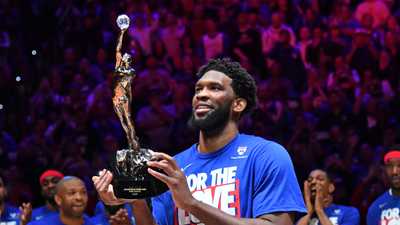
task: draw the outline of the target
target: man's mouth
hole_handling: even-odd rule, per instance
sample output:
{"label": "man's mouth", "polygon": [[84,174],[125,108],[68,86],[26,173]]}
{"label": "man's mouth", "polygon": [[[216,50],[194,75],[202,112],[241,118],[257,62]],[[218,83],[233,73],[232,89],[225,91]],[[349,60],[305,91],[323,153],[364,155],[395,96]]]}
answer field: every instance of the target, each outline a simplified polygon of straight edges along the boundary
{"label": "man's mouth", "polygon": [[195,112],[198,114],[202,114],[208,112],[212,109],[212,106],[208,104],[204,103],[198,103],[195,108]]}
{"label": "man's mouth", "polygon": [[316,195],[316,185],[312,185],[311,188],[311,195],[314,196]]}

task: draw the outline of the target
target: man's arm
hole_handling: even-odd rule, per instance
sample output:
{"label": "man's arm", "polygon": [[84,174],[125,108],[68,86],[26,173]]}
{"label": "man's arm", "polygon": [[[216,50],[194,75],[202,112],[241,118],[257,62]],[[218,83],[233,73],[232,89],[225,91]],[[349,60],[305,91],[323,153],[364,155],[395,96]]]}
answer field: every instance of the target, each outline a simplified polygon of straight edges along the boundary
{"label": "man's arm", "polygon": [[225,225],[223,224],[232,225],[258,225],[279,224],[286,225],[294,223],[294,212],[280,212],[262,215],[257,218],[238,218],[230,215],[214,207],[199,201],[194,198],[191,193],[188,186],[186,177],[177,164],[174,158],[164,153],[154,153],[154,157],[165,159],[159,162],[157,161],[150,161],[146,164],[151,167],[156,167],[165,171],[168,175],[157,172],[149,168],[148,170],[150,174],[167,184],[171,193],[173,199],[177,207],[190,213],[205,224],[212,225]]}
{"label": "man's arm", "polygon": [[113,177],[112,173],[106,170],[103,170],[100,176],[93,176],[92,180],[96,189],[100,196],[103,202],[108,205],[118,205],[123,204],[128,202],[130,204],[135,221],[135,225],[157,225],[157,224],[146,203],[145,200],[134,200],[128,201],[130,200],[117,199],[114,194],[112,185],[110,184]]}

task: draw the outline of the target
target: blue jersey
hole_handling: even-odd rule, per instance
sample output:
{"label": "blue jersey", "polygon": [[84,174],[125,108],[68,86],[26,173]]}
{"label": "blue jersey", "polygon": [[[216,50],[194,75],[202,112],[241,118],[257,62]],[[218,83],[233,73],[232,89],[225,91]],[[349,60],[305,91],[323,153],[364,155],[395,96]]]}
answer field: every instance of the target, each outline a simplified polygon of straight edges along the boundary
{"label": "blue jersey", "polygon": [[[235,217],[250,218],[255,218],[262,215],[277,212],[286,212],[293,211],[305,214],[306,210],[304,202],[295,174],[292,162],[286,150],[278,144],[255,136],[240,134],[224,147],[210,154],[202,154],[197,151],[197,144],[174,157],[181,169],[185,173],[190,191],[196,199],[219,209]],[[189,213],[176,207],[169,190],[162,195],[152,198],[154,219],[160,224],[178,225],[195,224],[203,224],[199,220]]]}
{"label": "blue jersey", "polygon": [[[103,202],[99,201],[96,205],[94,216],[95,217],[90,218],[89,221],[97,225],[104,224],[102,225],[108,224],[106,225],[110,224],[109,221],[110,220],[106,218],[105,214],[105,210]],[[127,211],[127,212],[133,223],[134,225],[134,218],[131,209],[130,205],[127,203],[125,203],[125,208]]]}
{"label": "blue jersey", "polygon": [[[360,216],[358,211],[355,207],[351,207],[333,204],[332,205],[326,208],[324,208],[324,212],[329,219],[333,225],[359,225],[360,223]],[[314,212],[310,219],[308,224],[311,225],[321,225],[321,224],[316,213]]]}
{"label": "blue jersey", "polygon": [[[58,214],[45,217],[39,220],[32,221],[27,225],[65,225],[60,221],[59,216],[59,212]],[[95,225],[87,220],[89,220],[89,217],[85,214],[84,213],[83,217],[85,220],[84,224],[82,225]]]}
{"label": "blue jersey", "polygon": [[18,214],[22,215],[22,212],[17,208],[10,206],[6,206],[4,212],[1,212],[1,220],[0,225],[19,225],[20,223],[20,218],[19,220]]}
{"label": "blue jersey", "polygon": [[32,211],[32,214],[31,221],[39,220],[40,219],[51,215],[55,215],[59,213],[57,211],[53,211],[49,210],[44,206],[41,207],[37,208]]}
{"label": "blue jersey", "polygon": [[367,225],[391,225],[400,224],[400,218],[399,214],[400,204],[400,197],[391,195],[391,189],[377,199],[370,207],[368,211],[367,218]]}

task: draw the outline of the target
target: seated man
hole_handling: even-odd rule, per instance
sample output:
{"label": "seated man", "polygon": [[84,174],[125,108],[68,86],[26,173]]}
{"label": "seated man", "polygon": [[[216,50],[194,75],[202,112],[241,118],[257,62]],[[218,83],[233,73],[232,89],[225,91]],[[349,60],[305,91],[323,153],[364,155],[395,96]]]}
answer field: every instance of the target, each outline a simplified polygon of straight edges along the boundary
{"label": "seated man", "polygon": [[300,219],[297,225],[336,225],[340,224],[353,225],[359,225],[360,218],[358,210],[356,208],[333,204],[332,201],[332,194],[335,189],[335,186],[331,177],[324,170],[316,169],[310,173],[309,178],[304,183],[304,197],[308,213],[307,215]]}
{"label": "seated man", "polygon": [[96,204],[95,216],[89,219],[89,222],[96,224],[108,225],[109,224],[120,224],[133,225],[134,223],[133,224],[134,219],[128,203],[123,204],[114,206],[106,205],[103,201],[99,201],[97,205]]}
{"label": "seated man", "polygon": [[55,201],[59,207],[60,211],[59,214],[45,217],[39,220],[32,221],[29,225],[49,225],[60,224],[73,225],[77,224],[82,225],[89,225],[93,224],[87,220],[89,219],[84,213],[86,209],[87,203],[88,198],[85,185],[79,178],[73,176],[65,177],[58,182],[57,187],[56,195],[54,197]]}
{"label": "seated man", "polygon": [[59,171],[53,170],[48,170],[43,173],[40,178],[41,193],[42,195],[45,199],[45,205],[40,207],[33,210],[32,215],[31,221],[39,220],[40,219],[47,216],[54,215],[58,214],[59,210],[59,206],[57,204],[54,199],[54,197],[56,193],[56,188],[58,181],[64,177]]}
{"label": "seated man", "polygon": [[18,209],[14,207],[6,205],[4,201],[4,199],[7,194],[7,190],[6,186],[7,184],[6,177],[3,171],[0,170],[0,214],[1,212],[0,223],[2,225],[25,225],[30,221],[32,212],[32,208],[30,203],[25,204],[24,202],[23,206]]}

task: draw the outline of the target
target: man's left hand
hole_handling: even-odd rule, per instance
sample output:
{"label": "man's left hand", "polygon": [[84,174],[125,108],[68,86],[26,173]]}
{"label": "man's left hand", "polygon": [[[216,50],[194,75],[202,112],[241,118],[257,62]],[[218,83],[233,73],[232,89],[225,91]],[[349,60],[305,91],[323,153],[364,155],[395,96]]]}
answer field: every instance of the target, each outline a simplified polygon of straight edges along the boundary
{"label": "man's left hand", "polygon": [[110,221],[109,220],[110,225],[133,225],[133,224],[130,218],[129,219],[129,215],[126,210],[127,209],[120,209],[117,213],[111,216]]}
{"label": "man's left hand", "polygon": [[174,158],[164,153],[160,153],[154,152],[154,156],[158,158],[165,159],[161,161],[150,161],[146,164],[151,167],[156,167],[165,171],[168,175],[163,174],[155,171],[150,168],[148,170],[150,174],[167,184],[171,193],[173,199],[177,207],[187,211],[187,207],[194,201],[197,201],[193,197],[189,189],[187,182],[186,175],[182,172]]}
{"label": "man's left hand", "polygon": [[31,219],[32,213],[32,207],[30,203],[25,204],[24,202],[19,208],[22,213],[22,215],[18,213],[19,214],[17,214],[20,220],[20,225],[25,225],[29,223]]}

